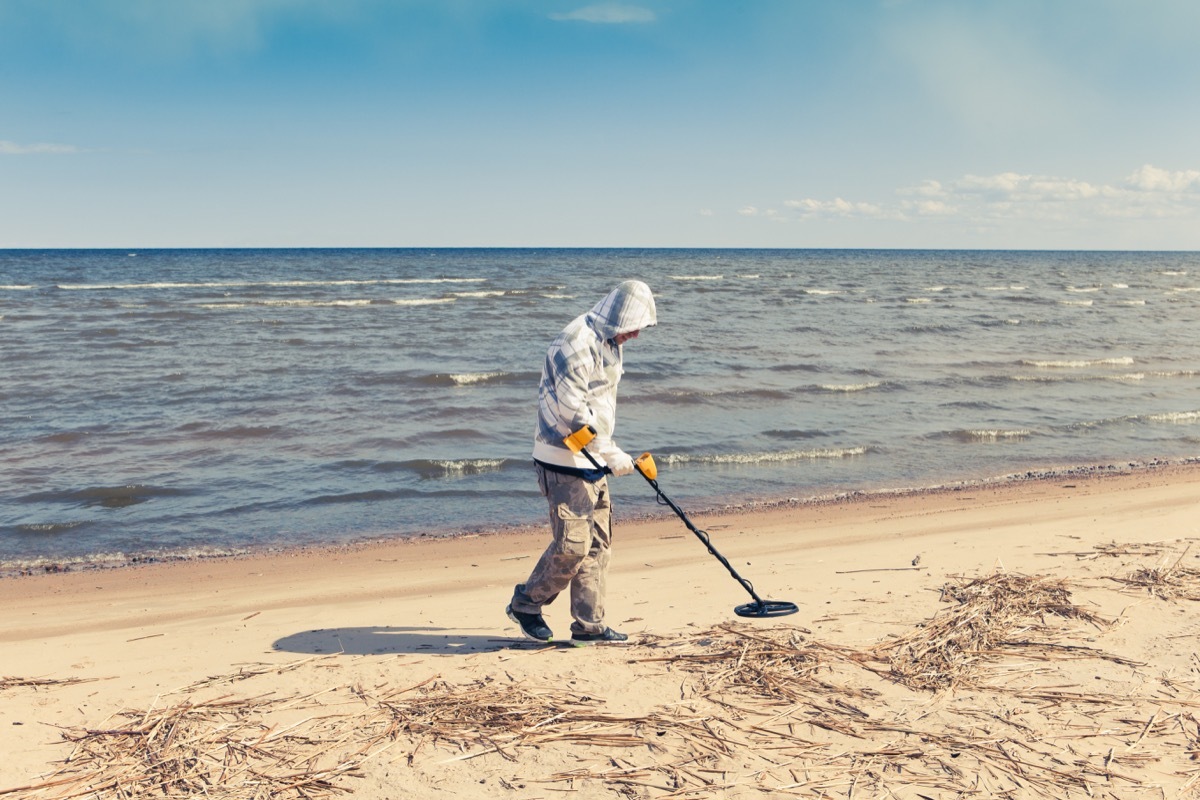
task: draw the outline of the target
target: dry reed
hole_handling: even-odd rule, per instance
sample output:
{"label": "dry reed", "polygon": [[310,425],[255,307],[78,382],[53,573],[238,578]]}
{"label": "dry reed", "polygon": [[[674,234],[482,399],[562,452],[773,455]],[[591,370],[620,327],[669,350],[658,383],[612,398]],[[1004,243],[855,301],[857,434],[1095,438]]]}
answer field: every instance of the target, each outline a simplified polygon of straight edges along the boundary
{"label": "dry reed", "polygon": [[[1079,620],[1100,626],[1105,623],[1099,616],[1070,602],[1070,593],[1064,581],[1011,573],[997,573],[988,577],[947,583],[941,590],[941,600],[955,604],[951,608],[941,611],[923,625],[895,639],[881,643],[875,649],[875,654],[890,664],[890,670],[896,680],[913,689],[942,690],[970,684],[982,663],[998,652],[1017,643],[1012,641],[1015,634],[1041,628],[1047,616]],[[1022,641],[1020,645],[1052,647],[1049,643]]]}

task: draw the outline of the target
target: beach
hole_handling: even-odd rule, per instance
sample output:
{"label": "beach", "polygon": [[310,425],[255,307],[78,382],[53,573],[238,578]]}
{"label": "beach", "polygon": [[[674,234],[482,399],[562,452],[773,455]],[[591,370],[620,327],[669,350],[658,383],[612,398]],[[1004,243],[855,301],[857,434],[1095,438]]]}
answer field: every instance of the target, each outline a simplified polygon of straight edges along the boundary
{"label": "beach", "polygon": [[[629,645],[579,648],[527,642],[503,613],[514,583],[523,580],[546,539],[539,527],[486,535],[418,539],[32,575],[0,580],[0,797],[156,796],[429,798],[808,797],[1195,797],[1200,783],[1200,669],[1196,644],[1200,629],[1200,468],[1175,464],[909,492],[862,493],[823,502],[751,506],[692,518],[763,598],[795,601],[798,615],[743,620],[732,613],[748,594],[674,516],[617,523],[607,621],[630,635]],[[562,598],[544,614],[559,636],[568,631],[567,602]]]}

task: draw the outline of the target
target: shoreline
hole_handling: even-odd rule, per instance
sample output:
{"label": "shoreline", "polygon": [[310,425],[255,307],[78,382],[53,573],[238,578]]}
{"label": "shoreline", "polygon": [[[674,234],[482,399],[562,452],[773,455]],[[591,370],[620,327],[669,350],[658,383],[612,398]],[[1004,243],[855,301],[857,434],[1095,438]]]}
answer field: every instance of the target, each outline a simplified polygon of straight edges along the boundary
{"label": "shoreline", "polygon": [[[1200,468],[1200,456],[1169,459],[1152,458],[1105,464],[1101,463],[1025,470],[991,477],[950,481],[922,486],[864,489],[823,493],[800,497],[738,501],[730,500],[684,510],[688,515],[716,518],[781,509],[812,507],[858,502],[875,498],[924,496],[994,487],[1019,486],[1033,482],[1080,478],[1114,477],[1158,470]],[[0,580],[35,578],[42,575],[120,570],[163,564],[217,561],[229,559],[285,557],[309,553],[334,553],[397,543],[467,539],[483,536],[521,535],[544,530],[544,523],[538,522],[487,527],[457,528],[417,535],[371,536],[340,542],[314,543],[292,546],[267,545],[228,552],[137,555],[130,557],[86,556],[75,559],[40,559],[18,563],[0,563]],[[618,524],[639,524],[677,519],[669,512],[619,516]]]}

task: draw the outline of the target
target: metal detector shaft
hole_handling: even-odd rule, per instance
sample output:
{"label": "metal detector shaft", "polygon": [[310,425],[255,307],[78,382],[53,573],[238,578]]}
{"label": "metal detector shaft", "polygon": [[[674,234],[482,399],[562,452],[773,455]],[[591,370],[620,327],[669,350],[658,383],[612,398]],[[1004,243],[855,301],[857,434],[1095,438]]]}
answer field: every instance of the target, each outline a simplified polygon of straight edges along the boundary
{"label": "metal detector shaft", "polygon": [[682,521],[689,530],[704,544],[707,549],[729,572],[743,587],[758,605],[766,607],[766,601],[762,600],[755,591],[751,583],[740,575],[729,562],[712,544],[706,532],[696,527],[687,516],[660,488],[656,480],[642,471],[641,465],[635,463],[635,468],[656,492],[661,502],[668,506]]}
{"label": "metal detector shaft", "polygon": [[[657,468],[650,453],[645,453],[634,461],[634,467],[656,492],[659,503],[667,505],[683,522],[686,526],[725,567],[734,579],[750,594],[754,602],[738,606],[734,610],[738,616],[761,618],[787,615],[798,612],[796,604],[786,601],[764,600],[756,593],[751,583],[738,574],[726,558],[714,548],[707,533],[694,525],[682,510],[661,490],[656,480]],[[596,431],[590,426],[585,426],[562,440],[572,452],[582,453],[596,469],[611,474],[611,469],[600,464],[585,447],[596,437]]]}

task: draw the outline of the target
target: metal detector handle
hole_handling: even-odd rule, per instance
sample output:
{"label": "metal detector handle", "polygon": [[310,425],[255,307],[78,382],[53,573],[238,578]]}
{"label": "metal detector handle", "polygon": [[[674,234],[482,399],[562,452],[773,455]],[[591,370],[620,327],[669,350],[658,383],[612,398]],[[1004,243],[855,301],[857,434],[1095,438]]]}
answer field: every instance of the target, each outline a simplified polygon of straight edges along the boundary
{"label": "metal detector handle", "polygon": [[634,460],[634,467],[641,475],[649,481],[654,481],[657,476],[657,468],[653,458],[649,452],[646,452]]}

